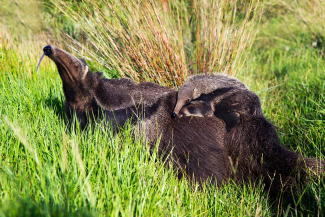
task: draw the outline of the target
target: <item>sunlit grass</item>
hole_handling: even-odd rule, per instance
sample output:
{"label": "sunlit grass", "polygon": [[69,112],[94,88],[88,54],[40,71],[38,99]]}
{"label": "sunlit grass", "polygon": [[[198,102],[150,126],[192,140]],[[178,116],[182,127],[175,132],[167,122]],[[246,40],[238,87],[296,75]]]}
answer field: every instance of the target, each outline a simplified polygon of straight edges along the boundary
{"label": "sunlit grass", "polygon": [[[263,111],[267,118],[276,126],[284,146],[306,157],[314,157],[324,160],[325,126],[325,117],[324,113],[325,103],[325,60],[318,50],[311,47],[301,47],[299,43],[293,48],[287,49],[283,44],[285,43],[278,42],[278,46],[273,47],[263,51],[259,48],[254,51],[256,56],[255,62],[256,66],[253,77],[255,81],[253,87],[262,98],[262,105]],[[324,212],[325,185],[324,178],[319,178],[321,179],[310,182],[309,185],[301,190],[294,202],[292,202],[288,211],[285,203],[278,206],[278,212],[287,213],[293,216],[307,215],[314,216],[318,215],[323,216]],[[263,89],[256,89],[259,85]]]}

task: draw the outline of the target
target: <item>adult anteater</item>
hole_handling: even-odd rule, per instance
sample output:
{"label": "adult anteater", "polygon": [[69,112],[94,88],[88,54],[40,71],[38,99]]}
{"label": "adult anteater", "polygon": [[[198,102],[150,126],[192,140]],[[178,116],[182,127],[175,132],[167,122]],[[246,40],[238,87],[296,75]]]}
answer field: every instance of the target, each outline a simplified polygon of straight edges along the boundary
{"label": "adult anteater", "polygon": [[177,94],[175,90],[148,82],[137,84],[129,79],[109,79],[103,78],[101,72],[91,73],[85,62],[54,46],[49,45],[44,48],[45,54],[55,62],[62,80],[64,92],[66,99],[66,112],[69,119],[74,111],[83,128],[92,118],[100,118],[108,122],[113,122],[113,128],[117,128],[128,120],[132,120],[146,137],[152,146],[156,144],[157,137],[162,136],[159,145],[160,154],[164,153],[163,158],[172,152],[171,158],[179,172],[179,177],[187,176],[192,177],[199,181],[205,181],[208,177],[219,185],[231,177],[239,184],[250,181],[255,182],[261,178],[271,190],[271,194],[276,194],[283,187],[294,187],[299,182],[305,183],[307,176],[306,172],[308,167],[315,171],[317,162],[313,159],[306,159],[298,154],[289,151],[280,146],[280,141],[274,127],[262,116],[242,116],[239,124],[227,133],[225,122],[215,116],[207,117],[192,117],[172,118],[171,116],[177,100]]}

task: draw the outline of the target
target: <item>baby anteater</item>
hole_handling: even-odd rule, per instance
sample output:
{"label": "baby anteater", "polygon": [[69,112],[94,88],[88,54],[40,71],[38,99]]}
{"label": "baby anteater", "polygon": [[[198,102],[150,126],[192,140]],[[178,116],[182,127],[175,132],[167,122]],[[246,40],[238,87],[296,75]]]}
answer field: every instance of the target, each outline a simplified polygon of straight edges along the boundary
{"label": "baby anteater", "polygon": [[242,83],[238,80],[222,74],[206,75],[201,75],[190,76],[180,88],[178,92],[178,99],[173,114],[174,117],[179,116],[193,116],[208,117],[213,115],[225,121],[228,132],[239,124],[241,115],[262,115],[259,97],[255,93],[251,91]]}

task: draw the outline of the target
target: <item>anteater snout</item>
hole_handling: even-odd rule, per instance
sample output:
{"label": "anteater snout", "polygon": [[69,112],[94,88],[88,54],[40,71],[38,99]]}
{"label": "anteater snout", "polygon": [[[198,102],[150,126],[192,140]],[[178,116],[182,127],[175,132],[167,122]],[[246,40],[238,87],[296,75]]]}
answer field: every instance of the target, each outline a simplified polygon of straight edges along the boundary
{"label": "anteater snout", "polygon": [[53,48],[49,45],[48,45],[44,47],[43,50],[45,54],[45,55],[49,55],[53,54],[52,49]]}

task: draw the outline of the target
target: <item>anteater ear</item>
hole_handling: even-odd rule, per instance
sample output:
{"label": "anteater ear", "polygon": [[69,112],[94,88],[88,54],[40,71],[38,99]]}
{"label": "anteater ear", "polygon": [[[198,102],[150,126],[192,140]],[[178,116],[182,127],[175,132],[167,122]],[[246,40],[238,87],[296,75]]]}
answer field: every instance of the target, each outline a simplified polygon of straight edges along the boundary
{"label": "anteater ear", "polygon": [[88,73],[89,71],[89,67],[90,66],[86,65],[84,71],[83,72],[82,79],[84,79]]}

